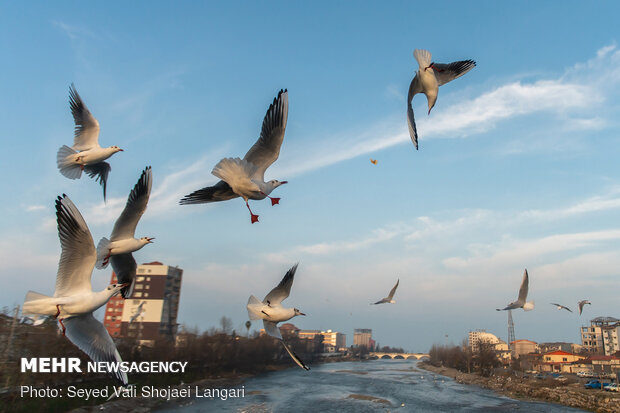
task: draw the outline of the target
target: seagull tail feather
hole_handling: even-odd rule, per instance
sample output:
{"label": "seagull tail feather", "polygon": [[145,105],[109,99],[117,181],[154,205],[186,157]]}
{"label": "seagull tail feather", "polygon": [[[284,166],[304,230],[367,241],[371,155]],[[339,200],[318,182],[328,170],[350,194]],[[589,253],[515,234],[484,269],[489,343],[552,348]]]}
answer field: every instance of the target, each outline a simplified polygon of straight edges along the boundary
{"label": "seagull tail feather", "polygon": [[531,302],[526,302],[523,306],[523,310],[526,311],[530,311],[534,309],[535,308],[535,304],[534,301],[529,301]]}
{"label": "seagull tail feather", "polygon": [[52,297],[32,291],[28,291],[24,300],[24,304],[22,310],[22,314],[37,315],[54,315],[57,311]]}
{"label": "seagull tail feather", "polygon": [[78,152],[69,147],[64,145],[57,151],[57,165],[62,175],[70,179],[78,179],[81,177],[82,169],[78,163],[70,158]]}
{"label": "seagull tail feather", "polygon": [[248,314],[249,318],[252,320],[256,320],[261,319],[263,318],[261,312],[261,310],[264,305],[259,299],[252,295],[249,298],[247,306]]}
{"label": "seagull tail feather", "polygon": [[424,69],[431,65],[432,56],[430,52],[426,50],[420,49],[415,49],[414,52],[414,56],[418,63],[420,67]]}

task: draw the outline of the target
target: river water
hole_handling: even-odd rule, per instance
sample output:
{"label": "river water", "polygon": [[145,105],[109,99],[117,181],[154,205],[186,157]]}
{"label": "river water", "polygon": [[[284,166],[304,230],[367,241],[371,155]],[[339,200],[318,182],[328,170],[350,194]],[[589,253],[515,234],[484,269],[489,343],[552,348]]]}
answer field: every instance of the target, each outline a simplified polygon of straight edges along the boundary
{"label": "river water", "polygon": [[168,412],[246,412],[250,413],[275,412],[433,412],[537,412],[543,413],[578,412],[583,411],[554,404],[514,400],[475,386],[460,384],[451,379],[417,368],[417,360],[375,360],[366,362],[344,362],[315,365],[309,372],[296,368],[255,376],[243,382],[245,398],[214,399],[196,399],[183,406],[169,406],[162,410]]}

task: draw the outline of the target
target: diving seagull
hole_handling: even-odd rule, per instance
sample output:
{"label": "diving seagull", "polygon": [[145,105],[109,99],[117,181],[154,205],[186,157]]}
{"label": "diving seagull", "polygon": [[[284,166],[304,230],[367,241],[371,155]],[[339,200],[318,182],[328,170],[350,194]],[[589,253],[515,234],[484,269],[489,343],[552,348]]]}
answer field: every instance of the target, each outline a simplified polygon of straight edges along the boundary
{"label": "diving seagull", "polygon": [[396,284],[395,285],[392,289],[387,297],[381,299],[381,300],[374,303],[371,303],[371,305],[375,305],[379,304],[388,303],[395,304],[396,302],[393,298],[394,295],[397,288],[399,284],[399,279],[398,279]]}
{"label": "diving seagull", "polygon": [[100,128],[98,122],[85,105],[72,83],[69,92],[71,111],[75,122],[74,141],[72,148],[64,145],[57,151],[57,165],[62,175],[70,179],[79,179],[83,170],[103,186],[104,202],[106,198],[107,177],[112,167],[105,160],[117,152],[124,151],[117,146],[103,148],[99,145],[98,138]]}
{"label": "diving seagull", "polygon": [[498,311],[509,310],[521,308],[525,311],[533,310],[535,306],[534,301],[526,302],[527,298],[528,290],[529,278],[528,274],[527,269],[525,269],[517,300],[509,304],[505,308],[501,309],[495,309]]}
{"label": "diving seagull", "polygon": [[572,310],[571,310],[567,307],[560,304],[554,303],[549,303],[552,305],[556,306],[558,310],[560,310],[564,309],[570,312],[572,312]]}
{"label": "diving seagull", "polygon": [[581,316],[584,305],[588,304],[591,305],[591,302],[587,300],[583,300],[578,302],[579,312]]}
{"label": "diving seagull", "polygon": [[[96,259],[96,251],[91,234],[80,212],[67,196],[63,195],[56,200],[56,210],[58,230],[62,250],[57,274],[55,291],[53,297],[31,291],[27,293],[22,310],[23,314],[54,316],[58,321],[65,336],[75,345],[83,351],[95,362],[123,362],[112,339],[103,324],[93,317],[93,312],[107,303],[110,298],[118,293],[127,284],[111,284],[101,291],[97,292],[92,291],[91,278]],[[127,374],[119,370],[110,374],[125,387],[128,382]]]}
{"label": "diving seagull", "polygon": [[96,267],[100,269],[106,268],[110,261],[119,283],[128,283],[129,287],[123,289],[121,293],[124,298],[128,298],[132,294],[137,265],[132,253],[139,250],[156,238],[148,237],[135,238],[135,232],[138,222],[146,209],[152,187],[152,173],[150,165],[144,169],[138,181],[130,193],[125,208],[116,222],[109,240],[105,237],[100,240],[97,247],[97,256]]}
{"label": "diving seagull", "polygon": [[262,302],[252,295],[250,296],[247,306],[248,313],[250,320],[255,320],[262,319],[266,333],[271,336],[278,339],[282,344],[295,363],[305,370],[310,370],[283,340],[281,333],[276,323],[288,320],[299,315],[306,315],[296,308],[283,308],[281,302],[289,296],[294,277],[298,264],[295,264],[285,275],[279,284],[269,292]]}
{"label": "diving seagull", "polygon": [[274,198],[269,196],[273,190],[288,181],[271,180],[267,182],[264,181],[264,174],[267,168],[277,160],[284,137],[288,113],[288,94],[286,89],[279,92],[277,97],[269,107],[263,121],[261,133],[259,138],[242,159],[236,158],[224,158],[212,169],[212,174],[221,179],[215,185],[197,190],[180,200],[181,205],[205,203],[223,201],[239,197],[243,198],[251,215],[251,223],[258,222],[258,216],[252,213],[247,199],[258,200],[270,198],[272,206],[279,203],[280,198]]}
{"label": "diving seagull", "polygon": [[412,100],[415,95],[419,93],[423,93],[427,96],[428,106],[428,115],[436,102],[438,93],[438,87],[443,85],[463,75],[477,65],[473,60],[458,61],[447,64],[437,63],[431,62],[431,53],[426,50],[414,49],[414,56],[419,65],[419,68],[410,84],[407,100],[407,115],[408,127],[411,139],[417,151],[418,147],[418,138],[412,106]]}

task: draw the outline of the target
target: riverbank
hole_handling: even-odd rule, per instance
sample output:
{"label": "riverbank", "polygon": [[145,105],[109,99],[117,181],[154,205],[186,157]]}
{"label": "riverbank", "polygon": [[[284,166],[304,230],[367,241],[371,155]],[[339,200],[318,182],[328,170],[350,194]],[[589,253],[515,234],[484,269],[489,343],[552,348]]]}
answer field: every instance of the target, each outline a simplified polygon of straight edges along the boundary
{"label": "riverbank", "polygon": [[591,389],[585,389],[581,383],[562,383],[555,380],[542,380],[504,375],[496,375],[489,377],[484,377],[477,374],[472,374],[461,372],[455,369],[444,367],[437,367],[421,361],[416,367],[454,379],[458,383],[474,385],[492,390],[506,396],[517,399],[524,399],[549,402],[599,413],[620,413],[620,394]]}

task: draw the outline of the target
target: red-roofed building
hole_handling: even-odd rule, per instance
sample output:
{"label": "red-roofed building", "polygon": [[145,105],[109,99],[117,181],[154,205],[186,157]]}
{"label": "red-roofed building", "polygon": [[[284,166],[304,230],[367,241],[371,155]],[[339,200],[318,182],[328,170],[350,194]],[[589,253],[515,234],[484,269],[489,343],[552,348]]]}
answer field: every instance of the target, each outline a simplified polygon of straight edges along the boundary
{"label": "red-roofed building", "polygon": [[538,363],[537,370],[542,371],[546,371],[559,372],[564,371],[563,366],[583,360],[587,357],[559,350],[558,351],[554,351],[543,354],[541,361]]}

